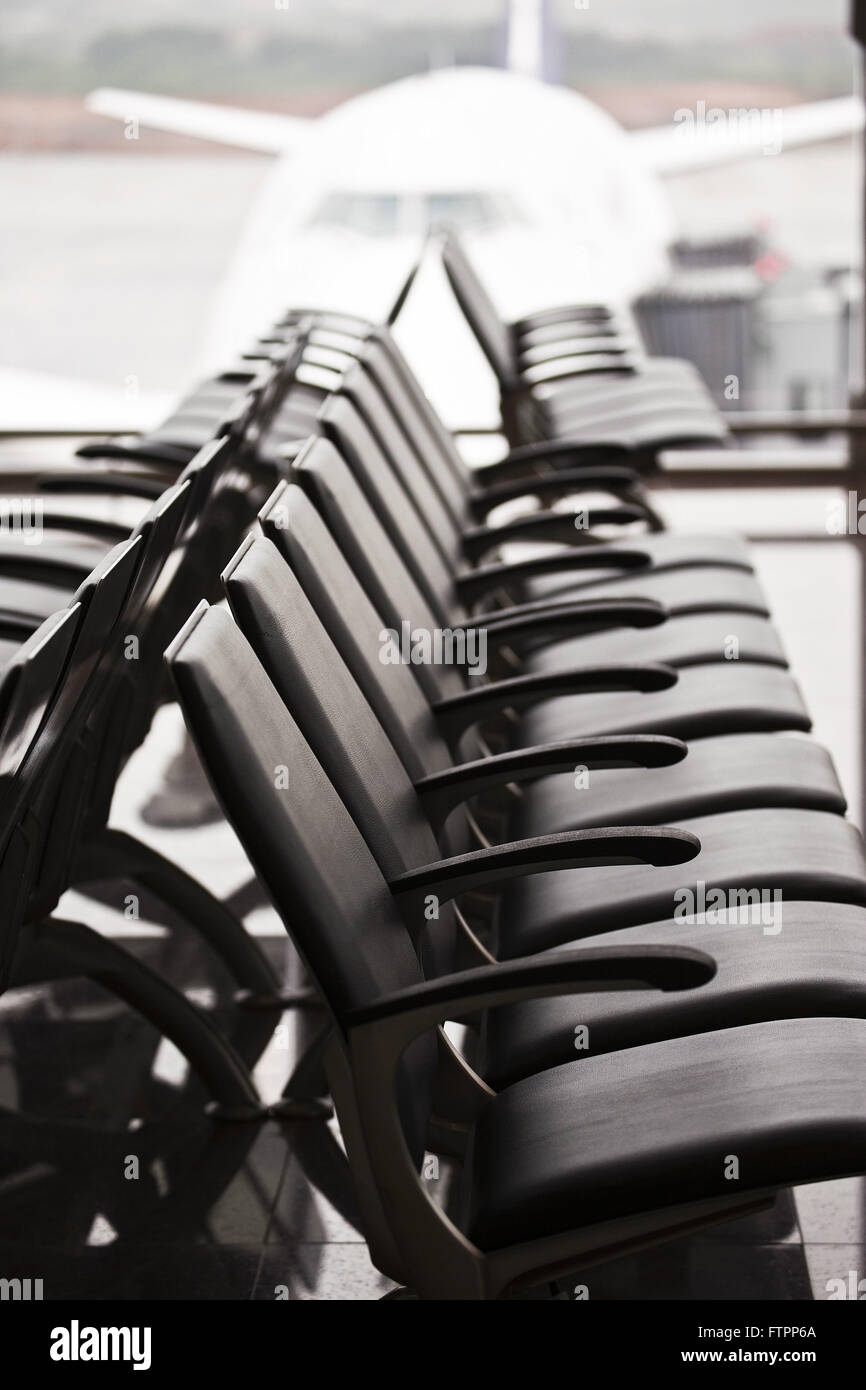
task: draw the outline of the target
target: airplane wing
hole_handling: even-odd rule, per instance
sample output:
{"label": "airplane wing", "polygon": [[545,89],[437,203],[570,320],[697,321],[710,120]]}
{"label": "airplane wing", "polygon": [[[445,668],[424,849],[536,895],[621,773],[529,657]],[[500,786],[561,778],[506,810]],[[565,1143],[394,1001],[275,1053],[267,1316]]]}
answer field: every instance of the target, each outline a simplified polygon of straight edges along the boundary
{"label": "airplane wing", "polygon": [[700,101],[695,108],[676,111],[672,125],[630,132],[630,138],[633,148],[649,169],[659,174],[675,174],[786,150],[862,132],[866,123],[866,109],[860,97],[852,96],[779,108],[717,108]]}
{"label": "airplane wing", "polygon": [[88,95],[85,104],[90,111],[126,122],[136,121],[142,125],[270,154],[280,154],[289,151],[303,140],[312,123],[304,118],[243,109],[114,88],[99,88]]}

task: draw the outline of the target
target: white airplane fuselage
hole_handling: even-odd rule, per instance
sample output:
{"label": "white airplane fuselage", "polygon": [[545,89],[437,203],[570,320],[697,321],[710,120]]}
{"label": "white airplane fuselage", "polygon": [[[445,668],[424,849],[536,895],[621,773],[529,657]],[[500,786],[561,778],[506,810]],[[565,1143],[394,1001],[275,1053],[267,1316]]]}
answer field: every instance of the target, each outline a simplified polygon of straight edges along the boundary
{"label": "white airplane fuselage", "polygon": [[452,224],[464,233],[482,259],[485,278],[504,314],[510,317],[554,303],[584,299],[626,303],[664,278],[673,223],[661,185],[632,149],[628,135],[605,113],[580,94],[509,71],[486,68],[452,68],[402,80],[345,102],[310,125],[299,147],[278,157],[249,216],[215,307],[204,353],[208,368],[222,362],[289,305],[309,305],[377,316],[386,312],[432,225]]}

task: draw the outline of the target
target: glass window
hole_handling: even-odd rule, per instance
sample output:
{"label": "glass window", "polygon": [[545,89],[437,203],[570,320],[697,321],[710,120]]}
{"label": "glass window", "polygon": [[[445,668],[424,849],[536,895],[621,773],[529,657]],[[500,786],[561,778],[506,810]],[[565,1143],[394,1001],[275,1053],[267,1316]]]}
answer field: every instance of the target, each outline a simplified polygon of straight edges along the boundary
{"label": "glass window", "polygon": [[394,236],[398,230],[398,199],[396,195],[351,193],[335,193],[327,194],[319,204],[309,221],[308,226],[325,226],[340,227],[369,236]]}
{"label": "glass window", "polygon": [[426,195],[346,192],[335,191],[324,196],[308,220],[308,227],[340,227],[363,235],[379,237],[407,234],[420,235],[430,229],[448,226],[469,230],[495,227],[523,221],[516,207],[508,194],[468,191],[431,193]]}
{"label": "glass window", "polygon": [[441,192],[428,195],[426,217],[428,227],[452,226],[458,229],[489,228],[522,220],[510,197],[503,193],[480,193],[464,191],[460,192]]}

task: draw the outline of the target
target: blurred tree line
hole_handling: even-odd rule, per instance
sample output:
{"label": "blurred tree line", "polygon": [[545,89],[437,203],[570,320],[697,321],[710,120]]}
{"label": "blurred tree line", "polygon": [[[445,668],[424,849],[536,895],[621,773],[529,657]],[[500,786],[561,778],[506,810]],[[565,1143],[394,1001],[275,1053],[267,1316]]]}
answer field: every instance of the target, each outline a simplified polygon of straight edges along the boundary
{"label": "blurred tree line", "polygon": [[[371,27],[365,36],[356,29],[322,38],[304,34],[255,33],[178,25],[164,25],[134,29],[107,29],[77,49],[66,34],[0,43],[0,91],[34,94],[79,95],[98,85],[130,86],[158,92],[239,100],[332,90],[361,90],[442,64],[497,63],[503,43],[498,26]],[[761,42],[719,39],[711,44],[623,38],[586,29],[562,35],[557,63],[559,79],[584,90],[611,84],[723,80],[784,84],[810,98],[850,91],[852,82],[852,48],[844,36],[825,30],[778,32]]]}

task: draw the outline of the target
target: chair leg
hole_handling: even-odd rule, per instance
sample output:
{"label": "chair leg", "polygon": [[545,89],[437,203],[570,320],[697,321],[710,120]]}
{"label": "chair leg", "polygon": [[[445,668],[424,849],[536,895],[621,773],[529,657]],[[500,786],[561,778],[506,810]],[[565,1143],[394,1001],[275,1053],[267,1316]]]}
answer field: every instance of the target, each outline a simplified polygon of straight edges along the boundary
{"label": "chair leg", "polygon": [[108,989],[153,1023],[185,1056],[213,1097],[207,1113],[217,1119],[261,1121],[268,1116],[247,1070],[238,1055],[205,1014],[137,958],[83,924],[54,918],[27,927],[22,933],[12,981],[13,985],[84,975]]}
{"label": "chair leg", "polygon": [[[292,1130],[291,1147],[309,1181],[354,1229],[364,1234],[354,1182],[346,1156],[328,1124],[295,1124]],[[328,1120],[333,1113],[333,1107],[327,1099],[329,1085],[324,1066],[324,1059],[331,1032],[329,1025],[316,1034],[301,1056],[284,1088],[281,1101],[271,1106],[271,1115],[277,1121],[290,1124],[295,1121]]]}
{"label": "chair leg", "polygon": [[84,845],[74,871],[74,887],[82,888],[88,883],[124,877],[140,882],[198,931],[223,960],[241,988],[249,993],[261,1007],[279,1007],[281,1002],[277,976],[254,939],[247,933],[242,922],[215,895],[156,850],[124,832],[106,827]]}
{"label": "chair leg", "polygon": [[295,1066],[283,1090],[281,1100],[270,1108],[274,1118],[287,1120],[312,1118],[327,1119],[333,1114],[333,1107],[327,1099],[329,1087],[324,1065],[325,1052],[331,1033],[331,1028],[329,1024],[317,1034],[305,1049]]}

